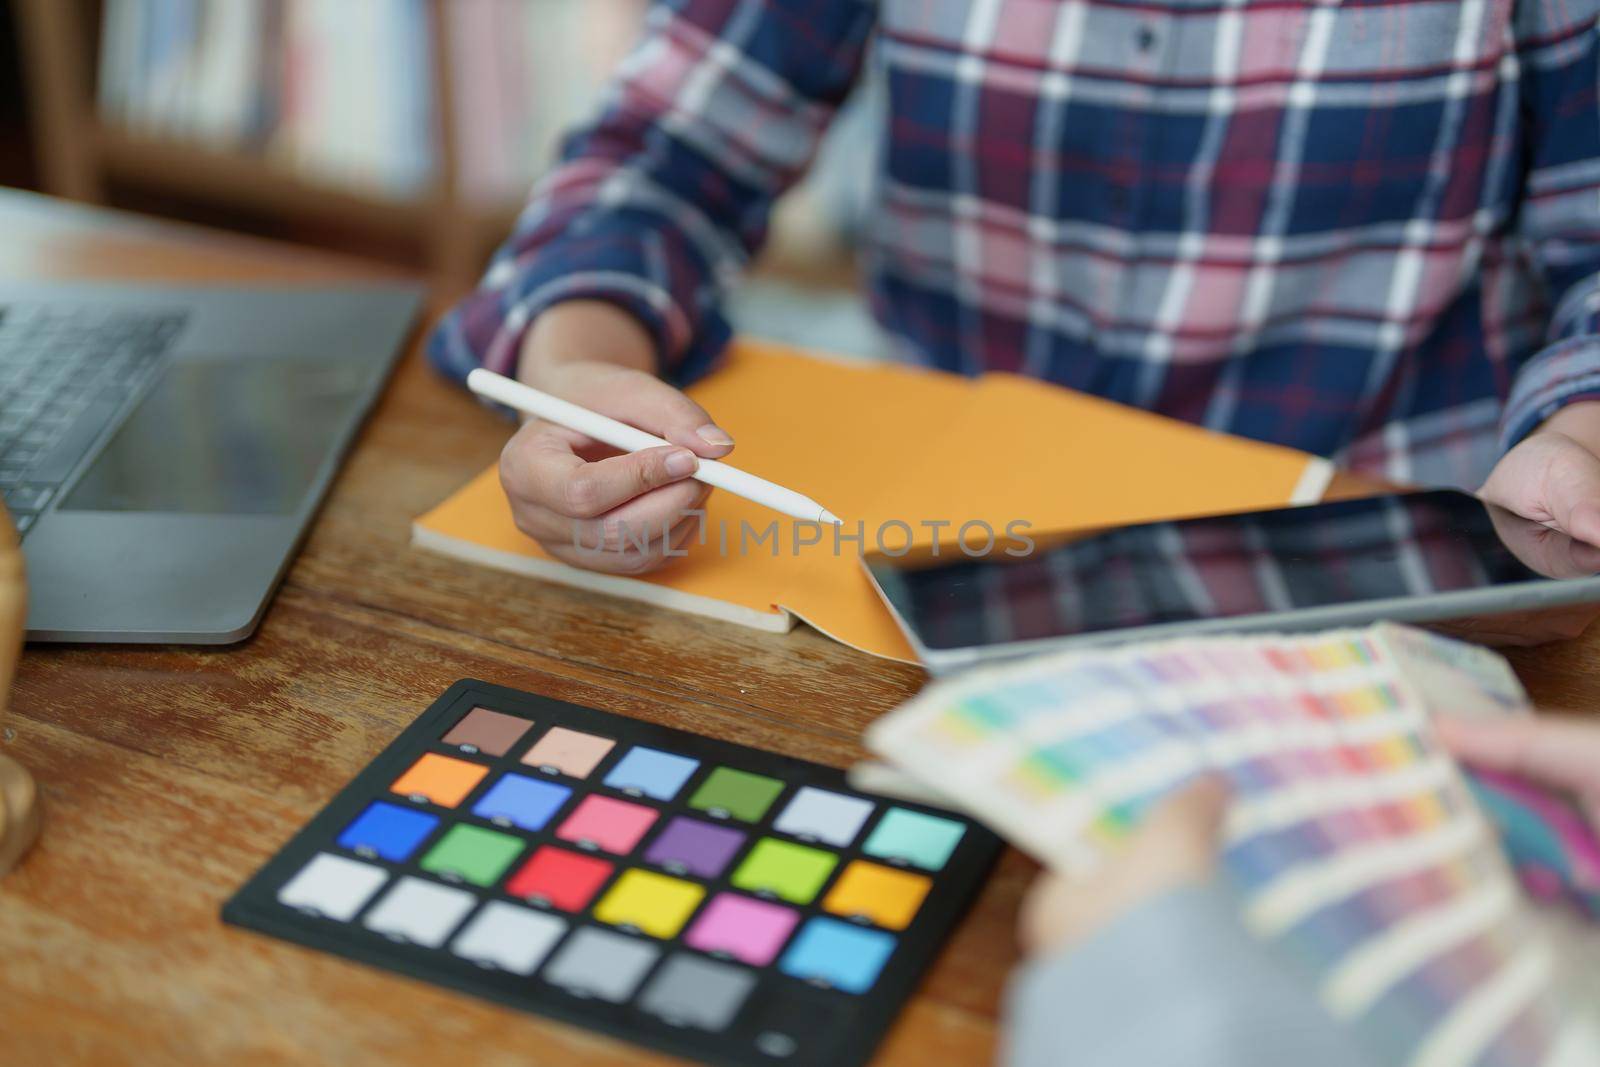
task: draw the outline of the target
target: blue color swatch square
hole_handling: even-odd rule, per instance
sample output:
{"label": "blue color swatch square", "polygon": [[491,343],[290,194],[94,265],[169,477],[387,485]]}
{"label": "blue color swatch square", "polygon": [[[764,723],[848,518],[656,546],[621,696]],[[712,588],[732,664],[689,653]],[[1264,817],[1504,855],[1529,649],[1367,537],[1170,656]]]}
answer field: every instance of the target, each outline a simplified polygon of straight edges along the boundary
{"label": "blue color swatch square", "polygon": [[785,973],[803,980],[823,982],[836,989],[852,993],[863,993],[872,986],[895,947],[896,938],[882,931],[861,928],[826,918],[813,918],[807,921],[779,962],[779,968]]}
{"label": "blue color swatch square", "polygon": [[407,860],[440,821],[436,816],[383,802],[374,802],[344,830],[337,843],[345,849],[398,862]]}
{"label": "blue color swatch square", "polygon": [[697,760],[641,746],[632,749],[613,767],[604,780],[605,786],[624,791],[631,791],[663,801],[671,800],[680,790],[699,765]]}
{"label": "blue color swatch square", "polygon": [[532,831],[542,829],[571,795],[571,789],[565,786],[516,774],[507,774],[476,802],[472,810],[478,817]]}

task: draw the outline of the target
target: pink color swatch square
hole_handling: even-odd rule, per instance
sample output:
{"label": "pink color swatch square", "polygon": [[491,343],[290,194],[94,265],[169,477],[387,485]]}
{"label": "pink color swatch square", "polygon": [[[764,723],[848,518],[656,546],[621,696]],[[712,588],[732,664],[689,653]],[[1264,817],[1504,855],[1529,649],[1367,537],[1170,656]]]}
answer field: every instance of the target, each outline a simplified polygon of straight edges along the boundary
{"label": "pink color swatch square", "polygon": [[713,898],[684,937],[685,943],[701,951],[722,952],[751,965],[764,966],[775,958],[797,923],[799,914],[791,908],[725,892]]}
{"label": "pink color swatch square", "polygon": [[619,856],[630,852],[657,818],[657,811],[646,806],[597,795],[591,795],[583,799],[557,831],[556,837],[584,846],[591,846]]}

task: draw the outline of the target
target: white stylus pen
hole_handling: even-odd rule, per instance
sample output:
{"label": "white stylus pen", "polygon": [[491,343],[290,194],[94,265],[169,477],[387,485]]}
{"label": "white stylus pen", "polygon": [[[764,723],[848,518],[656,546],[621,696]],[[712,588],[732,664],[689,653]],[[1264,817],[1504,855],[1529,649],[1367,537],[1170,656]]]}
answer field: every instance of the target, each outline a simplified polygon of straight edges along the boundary
{"label": "white stylus pen", "polygon": [[[478,395],[577,432],[626,452],[671,445],[669,441],[482,368],[470,372],[467,379],[468,388]],[[701,458],[693,477],[704,483],[727,491],[797,519],[841,526],[841,520],[810,498],[718,461]]]}

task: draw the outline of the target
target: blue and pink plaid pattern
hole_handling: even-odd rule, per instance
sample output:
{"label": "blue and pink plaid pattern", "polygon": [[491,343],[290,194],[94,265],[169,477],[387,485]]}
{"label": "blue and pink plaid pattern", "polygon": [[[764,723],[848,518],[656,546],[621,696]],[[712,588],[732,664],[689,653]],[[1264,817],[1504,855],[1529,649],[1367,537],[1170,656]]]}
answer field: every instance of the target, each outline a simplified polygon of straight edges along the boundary
{"label": "blue and pink plaid pattern", "polygon": [[911,359],[956,371],[1013,370],[1232,433],[1299,447],[1398,480],[1476,487],[1501,452],[1564,403],[1600,395],[1600,0],[662,0],[593,124],[569,139],[564,163],[541,184],[477,291],[440,326],[430,348],[437,365],[457,376],[479,363],[510,371],[527,322],[555,301],[582,296],[615,300],[651,327],[671,373],[683,381],[706,371],[729,338],[720,297],[761,241],[772,200],[802,172],[825,126],[866,63],[878,64],[888,87],[878,205],[865,256],[876,314]]}

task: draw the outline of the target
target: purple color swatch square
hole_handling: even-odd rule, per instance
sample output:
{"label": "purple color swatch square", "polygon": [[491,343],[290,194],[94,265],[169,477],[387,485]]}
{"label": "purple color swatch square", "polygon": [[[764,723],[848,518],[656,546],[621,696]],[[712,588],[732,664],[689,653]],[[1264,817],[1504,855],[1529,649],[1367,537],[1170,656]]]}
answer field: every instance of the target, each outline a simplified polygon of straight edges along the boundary
{"label": "purple color swatch square", "polygon": [[673,818],[645,852],[644,857],[647,862],[663,867],[674,873],[687,873],[706,878],[719,877],[746,839],[746,835],[737,830],[679,816]]}

